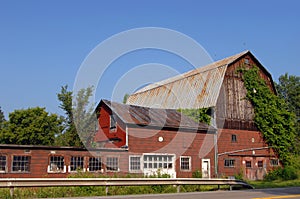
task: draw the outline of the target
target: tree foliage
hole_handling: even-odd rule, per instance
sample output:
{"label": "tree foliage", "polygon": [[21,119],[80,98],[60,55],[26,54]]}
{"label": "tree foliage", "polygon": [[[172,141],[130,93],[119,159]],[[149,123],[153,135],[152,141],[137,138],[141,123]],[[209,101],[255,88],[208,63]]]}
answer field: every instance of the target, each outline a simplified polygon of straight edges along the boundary
{"label": "tree foliage", "polygon": [[280,76],[279,79],[279,83],[275,85],[278,92],[278,95],[283,98],[288,105],[288,107],[289,111],[295,113],[296,117],[296,122],[295,120],[296,125],[297,141],[298,149],[298,153],[300,153],[300,77],[298,76],[291,75],[285,74]]}
{"label": "tree foliage", "polygon": [[46,108],[34,107],[36,108],[31,108],[20,110],[16,110],[9,114],[9,120],[4,123],[4,128],[1,128],[0,143],[5,144],[35,145],[53,145],[55,140],[55,136],[61,132],[62,128],[62,122],[60,118],[55,114],[50,114],[44,110]]}
{"label": "tree foliage", "polygon": [[198,109],[178,109],[178,111],[194,120],[196,122],[203,122],[207,124],[210,124],[211,120],[211,114],[210,116],[211,110],[210,108],[200,108]]}
{"label": "tree foliage", "polygon": [[66,85],[61,87],[61,92],[57,94],[58,99],[60,102],[60,108],[65,112],[64,121],[64,131],[57,137],[57,141],[58,145],[71,146],[83,147],[84,146],[91,146],[93,141],[92,137],[95,130],[95,120],[93,112],[93,107],[88,107],[89,103],[89,99],[92,95],[93,91],[93,87],[87,87],[89,88],[79,90],[76,96],[73,96],[73,92],[68,90],[68,86]]}
{"label": "tree foliage", "polygon": [[4,114],[0,106],[0,129],[1,129],[4,122],[6,121],[5,118]]}
{"label": "tree foliage", "polygon": [[289,164],[291,151],[293,150],[295,137],[295,115],[288,111],[288,106],[283,99],[279,97],[274,94],[267,85],[265,81],[259,76],[259,69],[255,66],[250,69],[243,69],[245,68],[239,70],[243,75],[244,84],[247,90],[247,99],[250,100],[253,105],[255,113],[254,120],[258,128],[262,133],[264,138],[268,144],[268,145],[272,147],[278,155],[283,164]]}

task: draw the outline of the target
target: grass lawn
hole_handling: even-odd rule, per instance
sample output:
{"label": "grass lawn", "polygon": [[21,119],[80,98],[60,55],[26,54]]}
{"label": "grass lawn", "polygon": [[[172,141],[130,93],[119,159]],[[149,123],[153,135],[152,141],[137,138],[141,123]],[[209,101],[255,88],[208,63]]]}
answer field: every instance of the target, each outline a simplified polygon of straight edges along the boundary
{"label": "grass lawn", "polygon": [[268,188],[273,188],[286,187],[299,186],[300,188],[300,179],[295,179],[297,180],[289,180],[285,181],[281,180],[269,181],[248,181],[246,182],[253,186],[257,189]]}

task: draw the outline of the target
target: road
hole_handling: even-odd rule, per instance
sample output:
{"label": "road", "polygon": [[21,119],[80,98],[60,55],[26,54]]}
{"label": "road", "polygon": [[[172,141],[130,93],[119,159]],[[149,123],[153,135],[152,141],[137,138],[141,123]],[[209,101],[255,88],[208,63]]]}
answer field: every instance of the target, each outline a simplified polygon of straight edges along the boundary
{"label": "road", "polygon": [[[294,187],[290,188],[286,188],[264,189],[245,190],[233,191],[219,191],[190,193],[168,194],[146,195],[136,195],[124,196],[92,197],[83,197],[71,198],[74,199],[130,199],[186,199],[284,199],[289,198],[296,199],[300,199],[300,187]],[[67,199],[66,197],[62,199]]]}

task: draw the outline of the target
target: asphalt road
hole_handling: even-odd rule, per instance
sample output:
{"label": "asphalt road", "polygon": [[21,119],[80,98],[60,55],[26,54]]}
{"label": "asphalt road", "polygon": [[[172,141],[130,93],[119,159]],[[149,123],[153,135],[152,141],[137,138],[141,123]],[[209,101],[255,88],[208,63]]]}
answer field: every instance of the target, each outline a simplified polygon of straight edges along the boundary
{"label": "asphalt road", "polygon": [[[264,189],[245,190],[233,191],[223,191],[201,192],[186,193],[172,194],[168,194],[146,195],[140,195],[120,196],[97,197],[83,197],[71,198],[74,199],[130,199],[186,199],[286,199],[284,198],[300,199],[300,187],[293,187],[291,188],[286,188]],[[67,199],[66,197],[62,199]]]}

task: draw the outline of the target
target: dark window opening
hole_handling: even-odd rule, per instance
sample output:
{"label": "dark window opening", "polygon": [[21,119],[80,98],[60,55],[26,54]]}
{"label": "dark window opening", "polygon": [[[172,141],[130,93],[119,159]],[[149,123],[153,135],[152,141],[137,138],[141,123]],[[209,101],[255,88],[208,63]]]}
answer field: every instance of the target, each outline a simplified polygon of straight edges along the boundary
{"label": "dark window opening", "polygon": [[227,167],[234,167],[235,165],[235,160],[233,159],[228,159],[224,160],[224,166]]}
{"label": "dark window opening", "polygon": [[110,130],[115,130],[116,128],[116,120],[114,115],[110,115]]}
{"label": "dark window opening", "polygon": [[246,161],[246,168],[251,168],[252,167],[251,162],[252,161]]}
{"label": "dark window opening", "polygon": [[90,157],[89,160],[89,165],[88,169],[90,172],[101,171],[102,169],[102,165],[101,158],[99,157]]}
{"label": "dark window opening", "polygon": [[84,158],[82,157],[78,157],[72,156],[71,159],[70,167],[70,171],[75,171],[84,169],[83,168]]}
{"label": "dark window opening", "polygon": [[261,168],[263,167],[263,161],[258,161],[258,167]]}
{"label": "dark window opening", "polygon": [[234,134],[232,134],[231,137],[231,142],[237,142],[237,136]]}
{"label": "dark window opening", "polygon": [[6,156],[2,156],[1,154],[0,159],[0,172],[6,172],[6,165],[7,163]]}
{"label": "dark window opening", "polygon": [[13,156],[12,171],[15,172],[30,172],[30,156]]}

